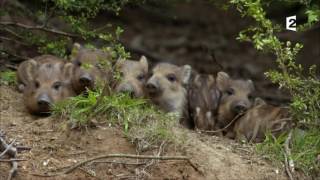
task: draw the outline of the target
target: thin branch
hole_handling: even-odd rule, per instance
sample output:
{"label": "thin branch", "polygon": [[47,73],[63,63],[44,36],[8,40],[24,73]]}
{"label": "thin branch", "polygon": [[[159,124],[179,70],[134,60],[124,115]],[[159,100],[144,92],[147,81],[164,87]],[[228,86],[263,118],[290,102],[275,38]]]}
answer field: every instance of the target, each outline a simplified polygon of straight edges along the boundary
{"label": "thin branch", "polygon": [[18,54],[14,54],[5,50],[0,50],[0,52],[4,53],[10,56],[17,58],[17,59],[26,60],[31,59],[29,57],[17,55]]}
{"label": "thin branch", "polygon": [[6,22],[0,21],[0,25],[7,26],[13,26],[25,29],[32,30],[38,30],[54,34],[57,34],[63,36],[76,38],[74,37],[80,37],[80,36],[62,31],[56,29],[50,28],[45,27],[37,25],[36,26],[32,26],[16,22]]}
{"label": "thin branch", "polygon": [[219,67],[220,71],[223,71],[224,69],[224,68],[218,61],[216,57],[214,52],[212,50],[210,53],[212,59],[215,64]]}
{"label": "thin branch", "polygon": [[25,43],[17,40],[2,36],[0,36],[0,39],[3,41],[9,41],[19,44],[26,46],[27,46],[29,45]]}
{"label": "thin branch", "polygon": [[141,159],[149,159],[168,160],[184,160],[190,162],[190,158],[189,158],[185,156],[159,156],[141,155],[122,154],[107,154],[109,155],[104,155],[96,157],[91,158],[87,160],[82,161],[71,166],[66,170],[61,172],[50,174],[31,174],[35,176],[46,177],[51,177],[58,176],[70,173],[72,172],[79,167],[80,167],[90,162],[101,159],[112,158],[122,158]]}
{"label": "thin branch", "polygon": [[233,118],[231,122],[224,127],[220,129],[216,130],[208,130],[210,131],[206,130],[199,130],[200,132],[211,133],[216,133],[221,132],[225,130],[230,127],[233,123],[243,115],[246,113],[241,113],[239,114],[235,117]]}
{"label": "thin branch", "polygon": [[17,172],[18,166],[18,162],[16,161],[12,161],[12,167],[10,171],[9,170],[9,175],[7,179],[7,180],[11,180],[12,178],[13,177],[14,177]]}
{"label": "thin branch", "polygon": [[18,68],[16,66],[8,64],[5,64],[5,67],[12,70],[17,70]]}
{"label": "thin branch", "polygon": [[8,28],[3,28],[3,30],[18,38],[19,39],[23,39],[25,38],[19,35],[19,34]]}
{"label": "thin branch", "polygon": [[16,146],[16,150],[17,148],[18,152],[23,151],[29,151],[33,148],[25,146],[24,146]]}
{"label": "thin branch", "polygon": [[7,162],[20,161],[28,161],[25,159],[18,159],[13,158],[9,159],[0,159],[0,162]]}
{"label": "thin branch", "polygon": [[100,160],[102,161],[96,161],[90,162],[93,164],[104,163],[119,164],[132,165],[141,166],[139,165],[144,165],[147,163],[145,162],[138,163],[124,162],[112,161],[104,160],[106,161]]}
{"label": "thin branch", "polygon": [[2,138],[0,138],[0,139],[2,146],[6,149],[0,154],[0,158],[8,152],[10,153],[11,150],[12,152],[12,147],[14,143],[16,140],[15,138],[9,145],[6,145],[6,144]]}
{"label": "thin branch", "polygon": [[[0,155],[0,161],[2,156],[6,154],[7,154],[12,158],[16,158],[17,152],[17,150],[13,145],[16,139],[15,139],[8,145],[3,138],[3,133],[0,129],[0,150],[3,149],[1,150],[5,149],[4,150]],[[17,173],[18,167],[18,162],[14,160],[12,161],[11,162],[12,167],[11,170],[10,169],[9,174],[7,180],[11,180],[15,175]]]}

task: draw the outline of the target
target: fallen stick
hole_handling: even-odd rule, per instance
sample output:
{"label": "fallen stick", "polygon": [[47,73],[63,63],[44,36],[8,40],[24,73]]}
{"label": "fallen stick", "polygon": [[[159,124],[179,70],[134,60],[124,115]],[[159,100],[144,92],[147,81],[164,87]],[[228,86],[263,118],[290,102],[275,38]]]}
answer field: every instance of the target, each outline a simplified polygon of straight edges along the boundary
{"label": "fallen stick", "polygon": [[141,155],[122,154],[107,154],[109,155],[104,155],[96,157],[91,158],[87,160],[82,161],[71,166],[66,170],[61,172],[50,174],[31,174],[31,175],[43,177],[51,177],[58,176],[70,173],[79,167],[84,165],[85,164],[96,160],[110,158],[122,158],[141,159],[149,159],[168,160],[184,160],[188,161],[191,165],[193,167],[194,167],[189,158],[185,156],[159,156]]}
{"label": "fallen stick", "polygon": [[146,163],[145,162],[137,163],[123,162],[114,161],[110,161],[104,160],[106,161],[100,160],[102,161],[94,161],[90,163],[94,164],[105,163],[117,164],[132,165],[140,166],[141,165],[145,165]]}

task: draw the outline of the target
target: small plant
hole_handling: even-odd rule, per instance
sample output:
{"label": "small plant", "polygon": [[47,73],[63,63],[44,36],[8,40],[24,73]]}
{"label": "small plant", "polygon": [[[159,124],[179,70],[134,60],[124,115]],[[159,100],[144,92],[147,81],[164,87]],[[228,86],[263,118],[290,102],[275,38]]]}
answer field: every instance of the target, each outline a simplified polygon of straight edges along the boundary
{"label": "small plant", "polygon": [[62,116],[68,119],[69,122],[78,127],[86,127],[95,121],[104,122],[108,124],[121,127],[124,133],[129,140],[137,145],[137,149],[141,151],[158,145],[163,141],[169,142],[173,142],[175,138],[172,132],[172,128],[175,122],[175,118],[172,116],[164,114],[142,99],[132,99],[128,94],[114,93],[108,96],[101,96],[102,92],[101,88],[96,91],[88,91],[88,96],[77,96],[56,104],[53,109],[54,114],[58,116]]}
{"label": "small plant", "polygon": [[[113,0],[109,1],[97,0],[87,1],[81,0],[77,1],[73,0],[58,0],[56,1],[42,0],[34,2],[24,1],[7,1],[3,3],[4,7],[0,11],[0,17],[5,15],[9,17],[13,17],[19,19],[27,19],[33,22],[34,25],[28,25],[23,22],[3,21],[0,22],[0,26],[4,29],[4,36],[8,38],[11,42],[28,47],[37,48],[39,53],[44,54],[53,54],[62,57],[66,57],[68,53],[67,49],[69,45],[76,41],[80,41],[92,42],[98,40],[109,46],[114,46],[116,50],[119,43],[115,43],[117,38],[123,30],[118,27],[112,27],[112,25],[108,23],[94,29],[90,21],[94,18],[102,11],[106,11],[118,15],[122,7],[129,3],[129,0]],[[1,50],[8,55],[11,55],[15,51],[6,47],[1,47]],[[16,52],[18,58],[19,56],[19,51]],[[141,3],[138,1],[134,1],[134,3]]]}
{"label": "small plant", "polygon": [[[300,168],[303,172],[308,173],[312,172],[316,173],[320,170],[315,158],[320,152],[320,133],[318,129],[314,129],[306,131],[298,130],[300,129],[295,129],[292,135],[291,150],[292,148],[291,155],[293,160],[296,166]],[[287,137],[285,134],[275,139],[271,134],[268,134],[265,141],[262,143],[257,145],[256,150],[261,154],[266,155],[266,157],[274,162],[279,166],[282,165],[279,163],[285,161],[283,149],[283,145]]]}
{"label": "small plant", "polygon": [[[298,43],[294,44],[290,42],[281,42],[275,34],[283,29],[281,26],[266,18],[265,6],[268,6],[268,3],[258,0],[230,0],[231,4],[235,5],[242,15],[250,17],[255,20],[255,24],[251,27],[240,32],[237,40],[251,42],[257,50],[273,53],[276,57],[278,68],[265,73],[268,78],[273,82],[279,84],[279,87],[288,90],[292,97],[292,101],[290,104],[290,110],[295,126],[292,132],[292,137],[289,138],[285,135],[275,139],[269,134],[264,143],[260,144],[257,148],[259,152],[267,156],[275,161],[282,162],[285,160],[285,156],[294,162],[296,168],[302,169],[307,174],[317,174],[319,170],[315,163],[317,155],[320,154],[320,149],[319,144],[320,134],[319,130],[320,124],[320,106],[319,102],[320,96],[320,86],[319,77],[316,76],[317,72],[317,68],[315,65],[308,68],[306,73],[303,67],[295,62],[296,56],[304,45]],[[306,14],[308,17],[308,22],[298,27],[299,32],[305,30],[311,27],[320,20],[320,7],[311,1],[289,1],[283,0],[289,3],[300,3],[306,6]],[[285,139],[291,139],[290,147],[291,155],[286,154],[285,149]],[[301,135],[298,128],[305,129]]]}
{"label": "small plant", "polygon": [[7,70],[5,71],[0,72],[0,85],[12,85],[16,84],[16,72],[14,71]]}

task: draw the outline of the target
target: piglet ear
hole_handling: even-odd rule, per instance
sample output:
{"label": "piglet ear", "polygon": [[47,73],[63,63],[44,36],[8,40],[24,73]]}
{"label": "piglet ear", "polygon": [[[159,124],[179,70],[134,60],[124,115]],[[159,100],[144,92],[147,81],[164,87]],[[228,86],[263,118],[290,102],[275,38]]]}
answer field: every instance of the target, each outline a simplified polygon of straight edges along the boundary
{"label": "piglet ear", "polygon": [[230,79],[229,75],[226,73],[221,71],[217,73],[217,81],[216,79],[218,89],[221,90],[225,89],[228,86]]}
{"label": "piglet ear", "polygon": [[78,55],[78,54],[82,47],[79,43],[74,43],[73,46],[70,57],[71,61],[74,61]]}
{"label": "piglet ear", "polygon": [[24,91],[24,87],[30,83],[30,82],[34,81],[36,74],[38,64],[37,63],[34,59],[30,59],[26,61],[25,61],[20,64],[19,65],[17,72],[18,91],[22,92]]}
{"label": "piglet ear", "polygon": [[182,83],[185,85],[189,84],[189,80],[191,79],[192,69],[193,68],[189,65],[185,65],[182,67],[182,71],[181,75],[182,73],[182,77],[181,80],[182,78]]}
{"label": "piglet ear", "polygon": [[148,72],[148,61],[146,57],[145,56],[141,56],[140,60],[139,61],[141,65],[142,65],[146,72]]}
{"label": "piglet ear", "polygon": [[267,104],[266,103],[262,98],[258,97],[256,98],[255,98],[254,102],[254,106],[263,105]]}
{"label": "piglet ear", "polygon": [[63,78],[66,80],[71,80],[73,73],[74,68],[74,64],[70,63],[66,63],[63,68]]}
{"label": "piglet ear", "polygon": [[247,80],[248,83],[251,90],[254,91],[255,89],[253,81],[249,79],[250,80]]}
{"label": "piglet ear", "polygon": [[36,71],[38,63],[33,59],[29,59],[31,60],[27,60],[27,61],[24,68],[25,68],[25,74],[23,75],[22,73],[22,76],[25,76],[24,78],[25,78],[27,82],[29,82],[33,81]]}
{"label": "piglet ear", "polygon": [[114,66],[115,68],[120,69],[121,69],[121,67],[125,64],[123,63],[127,60],[125,59],[120,58],[116,60]]}

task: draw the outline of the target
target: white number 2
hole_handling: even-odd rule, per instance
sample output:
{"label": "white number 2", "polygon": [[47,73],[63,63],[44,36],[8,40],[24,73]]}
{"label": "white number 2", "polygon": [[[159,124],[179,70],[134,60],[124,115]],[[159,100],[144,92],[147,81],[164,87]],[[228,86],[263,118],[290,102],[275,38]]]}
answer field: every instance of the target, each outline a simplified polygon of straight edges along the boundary
{"label": "white number 2", "polygon": [[296,31],[296,15],[292,16],[286,17],[286,28],[287,30]]}

